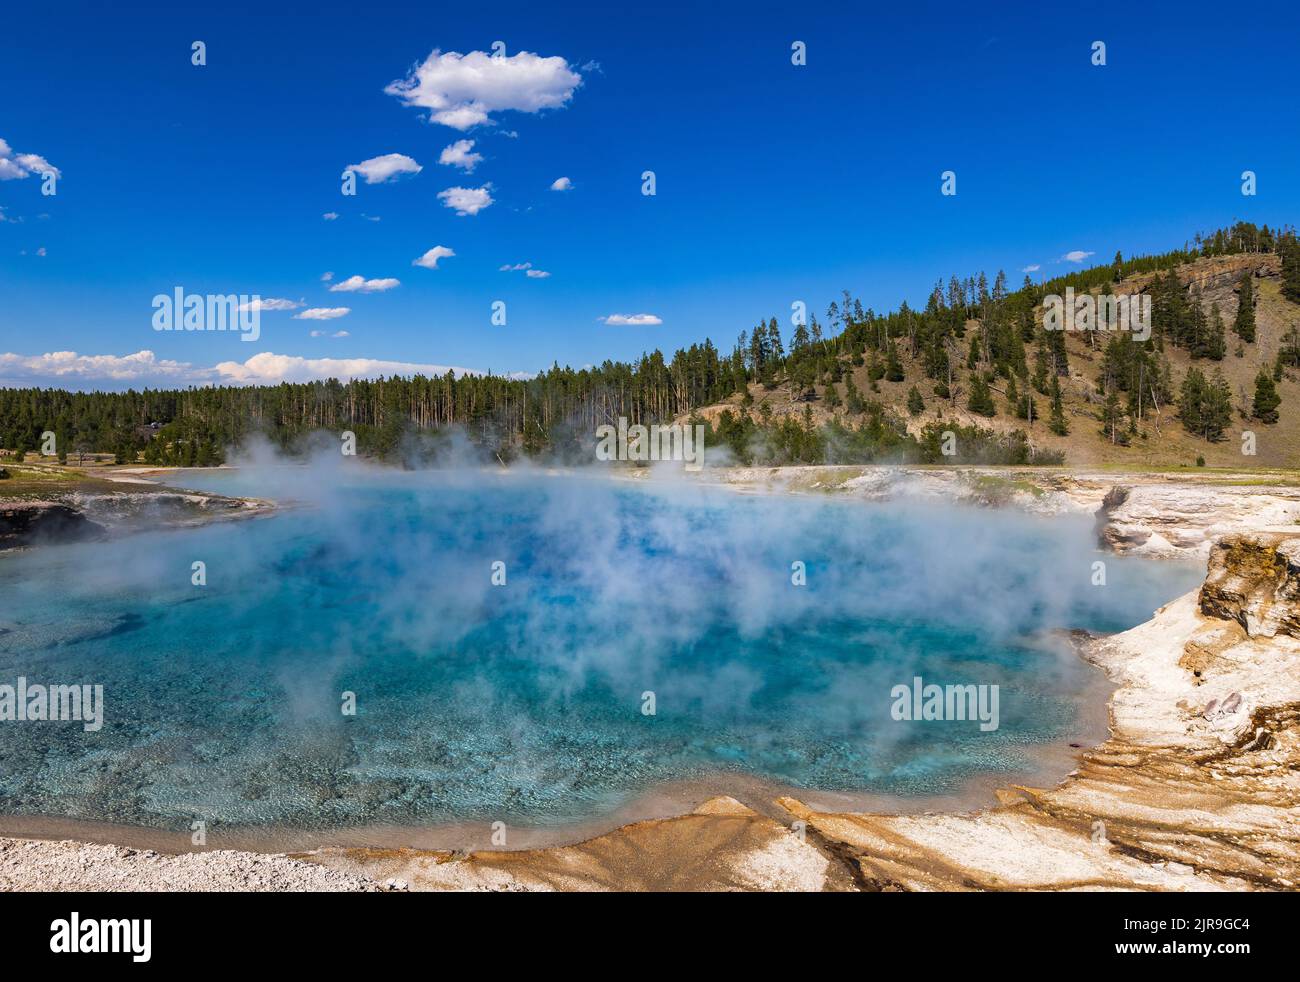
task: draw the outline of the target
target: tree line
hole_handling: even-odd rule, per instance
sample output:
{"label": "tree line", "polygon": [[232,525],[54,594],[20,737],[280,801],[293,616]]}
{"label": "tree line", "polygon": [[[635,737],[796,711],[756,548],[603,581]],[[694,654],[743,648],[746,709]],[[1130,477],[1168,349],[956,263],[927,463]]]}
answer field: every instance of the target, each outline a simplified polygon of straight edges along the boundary
{"label": "tree line", "polygon": [[[1124,258],[1034,284],[1028,277],[1013,291],[1003,271],[990,282],[984,273],[936,282],[922,310],[903,302],[894,311],[879,314],[846,291],[828,306],[823,323],[815,313],[799,319],[784,337],[775,316],[740,334],[728,355],[707,339],[666,356],[657,349],[632,362],[612,361],[579,370],[555,365],[527,380],[496,375],[446,375],[115,392],[27,388],[0,389],[0,447],[31,452],[51,430],[61,451],[111,451],[122,461],[198,466],[222,462],[225,450],[258,433],[290,452],[312,431],[353,431],[361,452],[387,458],[410,452],[412,437],[458,427],[487,458],[580,454],[602,423],[668,421],[739,394],[740,408],[712,436],[736,450],[745,440],[773,458],[804,462],[923,455],[926,442],[907,439],[906,426],[875,399],[881,381],[911,382],[906,411],[919,416],[933,400],[989,418],[1004,412],[1031,429],[1042,420],[1059,436],[1070,433],[1060,382],[1071,374],[1064,332],[1046,330],[1034,314],[1046,295],[1100,290],[1137,273],[1153,273],[1153,331],[1144,342],[1125,332],[1087,332],[1085,342],[1101,353],[1098,383],[1101,431],[1119,444],[1137,433],[1150,412],[1177,403],[1186,429],[1207,439],[1217,439],[1230,419],[1231,399],[1221,375],[1195,369],[1176,384],[1166,356],[1167,345],[1184,349],[1196,360],[1221,361],[1229,343],[1226,321],[1216,307],[1208,312],[1180,283],[1175,268],[1202,256],[1276,252],[1281,256],[1283,296],[1300,304],[1300,248],[1294,231],[1238,222],[1160,255]],[[1280,347],[1272,373],[1260,372],[1253,411],[1264,422],[1277,421],[1276,382],[1286,367],[1300,367],[1300,335],[1293,329]],[[833,423],[814,426],[809,414],[776,420],[764,401],[752,418],[754,384],[762,392],[784,387],[801,403],[818,402],[833,412]],[[1231,326],[1237,344],[1254,343],[1254,287],[1247,275],[1240,284],[1241,303]],[[1022,436],[1023,448],[1003,451],[1036,459],[1031,440]],[[849,371],[866,366],[866,388],[860,388]]]}

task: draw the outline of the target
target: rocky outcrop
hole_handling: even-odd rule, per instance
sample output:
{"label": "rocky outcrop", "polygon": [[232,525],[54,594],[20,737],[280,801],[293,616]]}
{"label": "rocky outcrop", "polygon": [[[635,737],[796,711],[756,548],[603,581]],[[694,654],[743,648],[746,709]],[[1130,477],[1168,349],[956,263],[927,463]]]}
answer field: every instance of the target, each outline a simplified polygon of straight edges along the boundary
{"label": "rocky outcrop", "polygon": [[1247,253],[1204,260],[1188,265],[1179,271],[1179,277],[1191,295],[1199,293],[1206,302],[1223,302],[1238,289],[1243,274],[1249,273],[1255,278],[1278,278],[1280,274],[1280,258],[1273,254],[1251,254]]}
{"label": "rocky outcrop", "polygon": [[152,490],[139,493],[77,493],[71,497],[72,502],[87,515],[113,529],[132,530],[142,528],[177,527],[200,524],[223,519],[251,517],[274,509],[273,503],[263,499],[243,498],[176,490]]}
{"label": "rocky outcrop", "polygon": [[[1280,277],[1280,258],[1275,254],[1242,253],[1232,255],[1201,258],[1178,268],[1178,277],[1189,297],[1199,297],[1203,304],[1219,303],[1224,318],[1230,319],[1236,314],[1238,291],[1242,277],[1248,273],[1255,279],[1276,279]],[[1150,290],[1155,276],[1164,274],[1141,273],[1126,279],[1120,286],[1121,292],[1138,292]]]}
{"label": "rocky outcrop", "polygon": [[185,491],[163,489],[136,492],[98,493],[73,492],[63,494],[58,500],[0,500],[0,550],[82,541],[138,531],[190,527],[217,521],[257,517],[271,513],[276,507],[275,503],[264,499],[231,497]]}
{"label": "rocky outcrop", "polygon": [[101,537],[105,531],[103,527],[87,518],[80,510],[68,504],[45,501],[0,502],[0,550],[47,544],[81,541]]}
{"label": "rocky outcrop", "polygon": [[1210,553],[1207,577],[1200,593],[1200,611],[1207,616],[1237,622],[1250,637],[1273,637],[1279,633],[1300,639],[1300,538],[1275,534],[1232,535],[1215,543]]}
{"label": "rocky outcrop", "polygon": [[1209,555],[1211,544],[1221,536],[1245,530],[1267,530],[1294,526],[1300,519],[1300,490],[1281,484],[1274,486],[1220,486],[1182,482],[1157,482],[1116,486],[1106,495],[1097,514],[1099,537],[1104,546],[1118,553],[1157,558],[1196,558]]}

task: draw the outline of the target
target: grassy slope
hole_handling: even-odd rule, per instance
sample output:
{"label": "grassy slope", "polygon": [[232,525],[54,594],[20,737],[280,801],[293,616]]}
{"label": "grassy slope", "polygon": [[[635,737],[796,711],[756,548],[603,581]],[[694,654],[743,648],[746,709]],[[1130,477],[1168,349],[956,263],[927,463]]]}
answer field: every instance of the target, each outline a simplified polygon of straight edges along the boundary
{"label": "grassy slope", "polygon": [[9,478],[0,480],[0,500],[59,500],[74,493],[140,494],[174,490],[159,484],[125,484],[89,474],[80,469],[52,464],[17,464],[7,460],[0,460],[0,466],[10,474]]}
{"label": "grassy slope", "polygon": [[[1194,466],[1199,454],[1209,466],[1233,469],[1300,466],[1300,377],[1290,371],[1278,387],[1282,399],[1280,422],[1269,427],[1235,414],[1226,439],[1213,445],[1184,432],[1174,406],[1165,406],[1158,422],[1152,415],[1139,427],[1148,435],[1134,438],[1129,447],[1115,446],[1102,436],[1096,415],[1100,407],[1088,398],[1095,393],[1101,350],[1091,350],[1081,335],[1067,336],[1072,378],[1063,381],[1064,401],[1072,432],[1063,438],[1050,433],[1045,422],[1050,400],[1034,393],[1044,419],[1035,423],[1030,434],[1037,446],[1064,451],[1070,468],[1165,469]],[[1205,309],[1217,300],[1227,329],[1228,353],[1222,362],[1196,361],[1207,374],[1221,367],[1238,403],[1240,386],[1253,398],[1254,378],[1262,364],[1271,370],[1284,331],[1300,322],[1300,307],[1281,298],[1277,256],[1229,256],[1198,260],[1179,269],[1184,283],[1194,277],[1202,284]],[[907,377],[902,383],[879,381],[879,393],[871,392],[866,367],[850,370],[863,396],[880,401],[908,422],[913,431],[940,416],[999,430],[1024,429],[1027,424],[1009,414],[1001,393],[993,393],[1000,414],[992,419],[971,415],[964,409],[969,384],[963,377],[956,405],[937,399],[921,365],[911,361],[901,348]],[[1257,340],[1236,357],[1238,339],[1230,329],[1238,307],[1234,286],[1244,268],[1262,266],[1269,275],[1255,279],[1257,295]],[[770,392],[753,383],[753,413],[756,419],[759,404],[766,399],[776,415],[803,412],[805,403],[796,401],[784,386]],[[1192,362],[1185,351],[1166,347],[1176,387]],[[906,411],[907,392],[915,382],[928,404],[921,417],[911,418]],[[1150,274],[1129,278],[1114,289],[1116,293],[1137,293],[1148,285]],[[1253,458],[1241,454],[1241,431],[1248,428],[1256,432],[1257,454]],[[842,406],[833,414],[820,400],[810,404],[819,423],[844,412]],[[710,419],[726,407],[739,412],[739,396],[702,411]],[[1027,353],[1032,367],[1033,347]]]}

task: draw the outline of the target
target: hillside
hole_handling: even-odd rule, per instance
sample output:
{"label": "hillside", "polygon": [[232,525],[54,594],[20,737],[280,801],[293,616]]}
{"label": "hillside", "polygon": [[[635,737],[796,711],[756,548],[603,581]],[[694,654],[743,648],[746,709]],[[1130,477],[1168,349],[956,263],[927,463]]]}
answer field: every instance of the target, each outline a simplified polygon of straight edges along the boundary
{"label": "hillside", "polygon": [[[1040,417],[1031,421],[1014,416],[1006,403],[1007,381],[999,376],[989,384],[998,415],[987,417],[967,409],[973,374],[989,370],[983,363],[974,372],[961,365],[948,399],[935,394],[935,380],[926,377],[924,352],[914,355],[901,343],[896,349],[905,377],[899,382],[882,376],[873,383],[871,363],[847,353],[837,355],[843,380],[815,385],[815,398],[785,375],[775,378],[776,385],[748,382],[749,406],[740,392],[697,411],[698,416],[714,424],[726,409],[760,423],[766,404],[774,421],[786,418],[823,425],[835,419],[853,426],[854,414],[846,409],[849,379],[865,399],[878,401],[917,437],[928,424],[957,422],[1002,432],[1025,430],[1035,450],[1063,452],[1069,466],[1157,468],[1194,466],[1200,456],[1209,467],[1292,467],[1300,465],[1300,372],[1287,367],[1275,385],[1281,399],[1278,422],[1270,424],[1250,417],[1256,378],[1261,368],[1273,374],[1286,335],[1300,328],[1300,306],[1281,296],[1281,258],[1275,254],[1249,253],[1197,258],[1173,267],[1190,303],[1198,302],[1208,319],[1216,303],[1226,328],[1227,351],[1223,359],[1193,358],[1185,348],[1163,345],[1175,387],[1193,366],[1208,374],[1220,369],[1232,394],[1232,416],[1221,438],[1211,442],[1185,430],[1176,401],[1148,410],[1125,446],[1102,433],[1101,416],[1107,399],[1099,380],[1107,334],[1064,333],[1070,371],[1060,378],[1063,407],[1069,426],[1068,435],[1058,436],[1048,426],[1049,398],[1035,392]],[[1249,272],[1255,295],[1256,339],[1243,343],[1231,329],[1238,312],[1241,278]],[[1117,295],[1150,292],[1158,273],[1144,272],[1123,277],[1108,289]],[[1243,455],[1241,433],[1248,429],[1256,434],[1254,457]],[[916,386],[926,404],[920,413],[909,413],[909,391]],[[965,338],[979,334],[984,325],[979,317],[965,321]],[[1042,325],[1043,306],[1033,306],[1034,324]],[[839,402],[826,391],[833,384]]]}

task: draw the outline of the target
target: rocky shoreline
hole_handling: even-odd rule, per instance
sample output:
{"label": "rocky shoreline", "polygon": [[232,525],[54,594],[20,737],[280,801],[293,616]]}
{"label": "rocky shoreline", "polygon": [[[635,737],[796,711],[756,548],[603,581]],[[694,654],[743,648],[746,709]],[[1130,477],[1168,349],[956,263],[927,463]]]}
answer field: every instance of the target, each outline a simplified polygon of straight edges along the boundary
{"label": "rocky shoreline", "polygon": [[1272,481],[1258,475],[1122,475],[982,469],[780,468],[716,472],[711,479],[740,491],[847,494],[874,501],[906,495],[1054,513],[1095,513],[1101,548],[1170,559],[1205,556],[1208,574],[1202,587],[1167,604],[1142,626],[1086,644],[1083,654],[1118,686],[1110,703],[1111,737],[1082,754],[1075,770],[1053,789],[1013,786],[999,791],[997,805],[970,813],[879,814],[818,812],[791,796],[764,805],[765,815],[731,798],[713,797],[686,815],[635,823],[573,845],[528,850],[456,852],[397,849],[326,849],[290,856],[215,851],[176,857],[68,842],[0,839],[0,890],[130,889],[639,890],[1293,890],[1300,884],[1300,494],[1293,475]]}
{"label": "rocky shoreline", "polygon": [[275,503],[263,499],[239,498],[167,488],[152,487],[148,490],[120,490],[109,492],[77,490],[35,499],[0,499],[0,551],[99,540],[134,532],[189,527],[217,521],[250,518],[267,514],[276,509]]}

